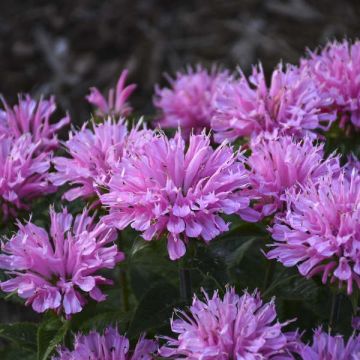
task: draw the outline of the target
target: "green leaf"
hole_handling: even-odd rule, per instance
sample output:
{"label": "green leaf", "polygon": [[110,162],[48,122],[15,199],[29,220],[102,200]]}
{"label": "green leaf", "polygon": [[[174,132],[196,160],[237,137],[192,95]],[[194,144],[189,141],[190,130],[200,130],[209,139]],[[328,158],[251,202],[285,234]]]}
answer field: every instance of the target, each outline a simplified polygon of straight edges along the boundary
{"label": "green leaf", "polygon": [[36,349],[36,339],[37,325],[32,323],[22,322],[24,323],[6,324],[0,324],[0,337],[9,341],[21,348],[33,351]]}
{"label": "green leaf", "polygon": [[179,292],[174,286],[168,283],[160,282],[152,285],[142,298],[139,303],[130,324],[129,331],[130,336],[138,336],[138,334],[146,331],[148,333],[153,330],[160,333],[159,330],[167,327],[174,307],[179,303]]}
{"label": "green leaf", "polygon": [[44,321],[39,327],[37,334],[38,353],[37,358],[39,360],[45,360],[49,358],[49,357],[56,347],[58,345],[63,341],[66,335],[70,325],[70,321],[61,322],[59,318],[53,318]]}

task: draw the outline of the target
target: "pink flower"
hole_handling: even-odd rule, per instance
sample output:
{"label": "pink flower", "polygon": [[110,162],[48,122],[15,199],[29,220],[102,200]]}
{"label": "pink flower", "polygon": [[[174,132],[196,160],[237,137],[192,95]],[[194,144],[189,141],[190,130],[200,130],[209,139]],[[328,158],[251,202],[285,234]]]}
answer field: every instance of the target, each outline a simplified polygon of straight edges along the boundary
{"label": "pink flower", "polygon": [[165,135],[161,134],[145,144],[142,155],[126,158],[123,162],[123,170],[113,176],[109,183],[110,192],[101,196],[102,203],[110,208],[110,214],[104,217],[104,221],[110,225],[122,229],[131,224],[132,228],[142,232],[142,237],[148,241],[166,234],[169,255],[172,260],[182,257],[186,251],[185,244],[192,238],[201,238],[207,243],[221,233],[228,230],[228,224],[221,218],[221,214],[233,214],[238,213],[246,219],[252,220],[252,212],[248,208],[250,199],[241,192],[249,185],[249,177],[243,163],[238,154],[234,154],[232,148],[223,144],[215,150],[210,146],[210,138],[204,134],[190,136],[189,147],[185,147],[185,142],[178,131],[174,139],[168,139]]}
{"label": "pink flower", "polygon": [[340,169],[339,161],[337,157],[331,156],[326,160],[324,160],[324,144],[313,144],[312,140],[306,136],[302,140],[296,141],[292,136],[278,136],[276,134],[266,137],[260,136],[252,140],[250,147],[252,152],[248,160],[248,164],[251,168],[252,184],[254,195],[260,198],[255,207],[263,216],[267,216],[284,207],[284,192],[294,186],[297,188],[309,180],[316,182],[319,178],[331,171],[335,171]]}
{"label": "pink flower", "polygon": [[0,110],[0,134],[5,134],[14,138],[18,138],[27,133],[31,134],[32,143],[39,143],[37,151],[49,151],[57,148],[59,144],[57,137],[57,132],[71,121],[68,115],[55,123],[51,123],[50,120],[56,110],[56,106],[54,97],[52,97],[48,100],[41,99],[37,101],[33,99],[29,95],[19,96],[18,104],[11,108],[2,96],[1,99],[5,110]]}
{"label": "pink flower", "polygon": [[52,160],[57,171],[49,176],[54,185],[59,186],[69,183],[76,186],[64,193],[65,198],[70,201],[80,197],[88,198],[92,196],[96,196],[106,185],[114,169],[118,167],[123,157],[128,153],[140,152],[144,142],[152,137],[152,132],[148,130],[139,130],[139,125],[128,132],[126,123],[121,119],[117,123],[109,118],[104,123],[98,124],[92,124],[93,130],[87,128],[85,123],[80,131],[70,133],[70,138],[65,144],[67,151],[71,157],[56,157]]}
{"label": "pink flower", "polygon": [[104,336],[95,331],[91,331],[88,335],[77,335],[75,339],[74,350],[63,348],[58,349],[58,356],[53,357],[52,360],[150,360],[154,358],[154,355],[157,350],[157,345],[156,341],[145,339],[143,335],[139,339],[133,352],[129,350],[129,340],[124,336],[120,335],[116,329],[110,327],[104,330]]}
{"label": "pink flower", "polygon": [[0,134],[0,204],[4,220],[10,215],[15,217],[17,209],[29,209],[31,204],[31,200],[56,191],[56,187],[52,186],[48,180],[48,171],[50,167],[50,156],[48,152],[38,151],[41,142],[33,143],[31,139],[31,135],[28,133],[16,138],[8,137]]}
{"label": "pink flower", "polygon": [[360,42],[358,41],[352,44],[346,40],[340,43],[335,41],[327,44],[321,52],[309,52],[308,58],[302,59],[301,64],[302,69],[312,77],[316,82],[319,93],[332,99],[333,103],[331,109],[336,111],[341,118],[340,125],[344,126],[349,120],[355,127],[360,128],[360,80],[359,76],[360,68]]}
{"label": "pink flower", "polygon": [[111,281],[95,273],[99,270],[115,268],[116,263],[124,259],[124,254],[118,251],[116,245],[112,243],[116,238],[116,231],[109,229],[102,223],[94,224],[94,218],[88,216],[86,209],[75,218],[64,209],[58,214],[50,207],[50,216],[51,222],[50,235],[42,228],[30,222],[25,225],[18,222],[19,232],[2,245],[2,253],[0,257],[0,268],[7,270],[11,278],[6,281],[0,283],[1,289],[6,292],[16,292],[22,298],[26,299],[26,305],[31,304],[35,311],[41,313],[49,309],[53,309],[59,313],[64,311],[66,315],[80,312],[86,302],[85,293],[97,301],[103,301],[105,297],[98,285],[113,283]]}
{"label": "pink flower", "polygon": [[171,338],[165,337],[167,344],[159,349],[160,356],[178,359],[186,359],[193,360],[197,359],[216,360],[241,359],[274,359],[282,360],[295,358],[290,353],[298,347],[298,333],[283,333],[282,328],[290,322],[280,323],[276,320],[277,316],[274,301],[263,304],[258,292],[251,294],[245,292],[242,296],[238,296],[233,288],[229,288],[226,292],[222,300],[216,291],[211,299],[204,291],[205,300],[203,302],[195,296],[189,312],[179,311],[175,313],[179,318],[171,321],[171,328],[177,338]]}
{"label": "pink flower", "polygon": [[311,77],[300,71],[296,67],[288,65],[284,70],[281,64],[273,73],[270,84],[266,85],[265,75],[260,64],[259,67],[254,67],[252,76],[248,79],[240,72],[240,79],[230,81],[219,90],[215,100],[215,112],[211,124],[215,132],[215,140],[220,142],[226,139],[233,141],[240,137],[255,135],[264,132],[271,132],[277,129],[280,133],[301,137],[308,134],[315,138],[314,130],[320,129],[327,130],[335,119],[335,115],[323,110],[331,104],[331,99],[320,95]]}
{"label": "pink flower", "polygon": [[190,67],[186,73],[177,72],[175,79],[168,77],[170,88],[165,87],[161,89],[157,86],[154,101],[154,105],[161,110],[162,114],[159,124],[162,128],[177,128],[180,126],[185,137],[188,137],[193,130],[197,135],[205,128],[210,130],[210,123],[214,110],[213,106],[215,93],[217,89],[229,76],[227,71],[219,71],[214,68],[211,73],[199,66],[194,70]]}
{"label": "pink flower", "polygon": [[305,345],[301,351],[301,356],[302,360],[355,360],[360,359],[360,336],[351,336],[345,344],[344,339],[342,335],[331,336],[330,334],[323,332],[320,328],[315,331],[312,345]]}
{"label": "pink flower", "polygon": [[127,102],[128,97],[129,98],[136,88],[136,84],[132,84],[125,86],[126,79],[128,74],[128,70],[123,70],[119,78],[115,89],[110,89],[108,93],[108,97],[107,99],[101,94],[99,90],[95,87],[90,88],[90,94],[86,98],[88,102],[94,105],[97,109],[97,114],[100,116],[105,116],[109,115],[118,116],[125,116],[129,115],[132,111],[132,109]]}
{"label": "pink flower", "polygon": [[318,273],[322,273],[322,280],[325,284],[330,277],[330,283],[338,282],[340,286],[345,283],[349,295],[353,290],[353,282],[360,288],[360,249],[358,244],[360,236],[360,174],[355,168],[350,177],[342,170],[334,175],[330,174],[315,183],[310,182],[303,186],[300,192],[292,189],[286,193],[287,209],[286,213],[277,217],[275,223],[271,229],[272,236],[275,241],[273,248],[267,255],[269,259],[276,259],[285,266],[289,267],[297,265],[299,271],[303,276],[311,277]]}

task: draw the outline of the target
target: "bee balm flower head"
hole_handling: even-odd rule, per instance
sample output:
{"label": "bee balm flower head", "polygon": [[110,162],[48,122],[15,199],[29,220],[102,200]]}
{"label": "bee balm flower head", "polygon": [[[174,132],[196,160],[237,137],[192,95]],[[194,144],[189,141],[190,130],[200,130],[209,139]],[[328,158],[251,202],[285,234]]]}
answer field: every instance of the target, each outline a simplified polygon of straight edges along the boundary
{"label": "bee balm flower head", "polygon": [[210,145],[210,138],[205,133],[190,136],[189,147],[185,147],[185,142],[178,131],[174,139],[168,139],[164,134],[159,134],[143,146],[143,154],[126,158],[123,162],[123,171],[115,173],[109,183],[110,192],[101,196],[102,203],[109,208],[110,214],[103,219],[110,225],[122,229],[131,224],[134,229],[141,231],[144,239],[149,241],[165,234],[167,238],[168,250],[171,259],[178,259],[184,255],[186,250],[185,245],[191,238],[201,238],[207,243],[221,233],[228,230],[228,224],[221,218],[221,214],[233,214],[238,213],[246,219],[252,220],[252,212],[248,209],[249,203],[249,197],[243,194],[243,189],[249,185],[249,176],[239,155],[233,152],[232,148],[223,143],[215,151]]}
{"label": "bee balm flower head", "polygon": [[16,292],[22,298],[26,299],[26,304],[31,304],[35,311],[41,313],[49,309],[69,315],[81,311],[86,301],[85,295],[89,295],[93,300],[100,301],[105,300],[105,296],[98,287],[103,284],[110,284],[111,281],[96,273],[102,269],[111,269],[124,258],[124,254],[118,251],[113,243],[116,237],[116,232],[107,228],[103,223],[94,224],[94,219],[88,216],[86,209],[79,215],[74,218],[66,209],[59,213],[50,208],[51,229],[49,234],[42,228],[30,222],[24,225],[18,223],[19,230],[12,238],[2,244],[2,253],[0,257],[0,268],[7,270],[11,278],[0,283],[1,289],[6,292]]}
{"label": "bee balm flower head", "polygon": [[178,318],[171,320],[171,328],[176,338],[165,338],[168,343],[159,349],[160,356],[178,359],[198,359],[217,360],[240,359],[270,359],[277,360],[294,359],[291,353],[297,346],[298,338],[297,333],[289,333],[283,332],[283,327],[289,322],[283,323],[278,322],[274,301],[264,304],[257,292],[250,294],[246,292],[241,296],[237,295],[232,287],[226,291],[223,300],[216,291],[211,298],[204,292],[205,300],[203,301],[195,297],[189,311],[176,311]]}

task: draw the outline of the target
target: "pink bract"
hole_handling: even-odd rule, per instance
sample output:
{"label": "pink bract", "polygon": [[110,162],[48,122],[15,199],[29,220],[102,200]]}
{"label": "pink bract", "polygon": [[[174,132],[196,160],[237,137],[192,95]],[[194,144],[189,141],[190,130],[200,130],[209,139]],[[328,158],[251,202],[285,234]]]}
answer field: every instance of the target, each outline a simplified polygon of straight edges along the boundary
{"label": "pink bract", "polygon": [[128,98],[129,98],[136,88],[136,84],[132,84],[125,86],[126,79],[128,75],[128,70],[123,70],[119,78],[117,83],[116,88],[109,90],[107,99],[96,87],[90,88],[90,94],[86,98],[88,102],[94,105],[99,116],[105,116],[109,115],[116,116],[128,116],[132,112],[132,108],[127,102]]}

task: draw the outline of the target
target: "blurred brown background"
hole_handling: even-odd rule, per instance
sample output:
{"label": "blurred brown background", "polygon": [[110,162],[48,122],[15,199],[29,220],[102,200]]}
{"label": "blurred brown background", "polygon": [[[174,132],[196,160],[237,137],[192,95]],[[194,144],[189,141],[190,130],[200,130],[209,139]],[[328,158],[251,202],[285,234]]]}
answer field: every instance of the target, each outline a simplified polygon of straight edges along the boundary
{"label": "blurred brown background", "polygon": [[268,71],[281,59],[285,62],[296,62],[306,47],[313,48],[329,39],[346,37],[353,38],[359,37],[360,23],[360,1],[310,0],[197,0],[191,1],[161,0],[65,0],[59,1],[1,0],[0,5],[0,92],[13,102],[18,92],[30,92],[36,95],[54,93],[61,107],[69,110],[76,124],[88,118],[90,108],[83,99],[90,86],[95,85],[102,89],[114,84],[123,67],[129,68],[131,81],[138,83],[139,87],[132,101],[138,111],[147,114],[152,114],[151,98],[154,84],[162,80],[163,71],[172,72],[189,64],[203,63],[209,65],[213,62],[234,68],[238,64],[246,71],[260,59]]}

